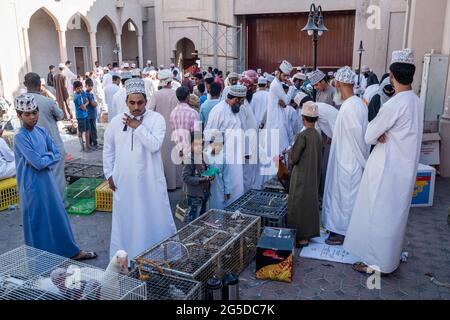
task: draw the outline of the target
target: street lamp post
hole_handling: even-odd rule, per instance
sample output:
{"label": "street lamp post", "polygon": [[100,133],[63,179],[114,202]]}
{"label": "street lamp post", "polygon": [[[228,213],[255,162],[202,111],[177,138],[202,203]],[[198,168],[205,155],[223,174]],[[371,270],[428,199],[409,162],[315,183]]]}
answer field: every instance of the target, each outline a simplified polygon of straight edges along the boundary
{"label": "street lamp post", "polygon": [[[358,77],[358,90],[360,89],[361,79],[361,73],[362,55],[364,51],[365,53],[365,50],[363,46],[363,41],[360,41],[360,45],[357,51],[359,54],[359,60]],[[357,94],[360,95],[360,93]]]}
{"label": "street lamp post", "polygon": [[319,37],[323,35],[324,32],[328,31],[324,24],[324,20],[321,6],[316,7],[316,4],[311,4],[310,9],[309,16],[307,24],[301,31],[306,31],[308,35],[312,37],[313,47],[313,69],[316,70],[317,68],[317,46]]}
{"label": "street lamp post", "polygon": [[[316,7],[316,4],[311,4],[310,9],[307,25],[300,31],[306,31],[308,35],[312,37],[313,49],[313,70],[317,70],[317,49],[318,41],[319,37],[323,35],[324,31],[325,32],[329,30],[325,27],[322,9],[320,5]],[[315,102],[316,96],[316,91],[317,90],[313,89],[313,98]]]}

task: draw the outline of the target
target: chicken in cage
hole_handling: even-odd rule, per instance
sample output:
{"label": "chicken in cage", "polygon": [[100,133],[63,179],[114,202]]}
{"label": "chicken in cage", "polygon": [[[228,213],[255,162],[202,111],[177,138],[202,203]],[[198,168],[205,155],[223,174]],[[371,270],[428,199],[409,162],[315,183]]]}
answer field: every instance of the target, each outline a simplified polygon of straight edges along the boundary
{"label": "chicken in cage", "polygon": [[117,252],[105,270],[81,263],[40,250],[26,246],[22,246],[0,256],[0,300],[147,300],[146,284],[138,280],[127,276],[128,270],[128,255],[122,251]]}

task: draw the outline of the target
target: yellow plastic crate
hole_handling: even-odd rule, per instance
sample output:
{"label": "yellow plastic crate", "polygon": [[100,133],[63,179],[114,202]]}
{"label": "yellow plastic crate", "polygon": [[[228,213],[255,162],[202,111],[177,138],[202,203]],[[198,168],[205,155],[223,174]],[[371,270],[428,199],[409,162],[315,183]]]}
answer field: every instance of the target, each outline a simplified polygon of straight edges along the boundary
{"label": "yellow plastic crate", "polygon": [[19,203],[19,195],[17,187],[17,183],[16,178],[8,178],[10,179],[1,180],[0,183],[0,211],[6,210],[11,205],[15,205]]}
{"label": "yellow plastic crate", "polygon": [[113,191],[111,190],[109,186],[108,181],[106,181],[97,187],[95,193],[96,205],[96,209],[97,211],[108,212],[112,212],[113,195]]}

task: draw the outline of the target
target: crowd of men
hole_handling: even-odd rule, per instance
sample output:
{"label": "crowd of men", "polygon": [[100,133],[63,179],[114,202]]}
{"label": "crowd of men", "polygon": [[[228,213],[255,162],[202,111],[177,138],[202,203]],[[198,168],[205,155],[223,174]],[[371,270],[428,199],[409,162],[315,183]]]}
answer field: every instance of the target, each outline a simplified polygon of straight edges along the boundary
{"label": "crowd of men", "polygon": [[[389,72],[380,79],[365,65],[357,75],[350,67],[344,67],[333,73],[326,74],[319,69],[305,74],[284,60],[274,72],[265,73],[248,70],[240,74],[232,72],[225,75],[217,69],[202,70],[196,66],[189,72],[182,72],[175,66],[154,68],[149,60],[143,71],[127,63],[118,68],[99,66],[81,82],[70,70],[70,63],[59,65],[58,74],[48,74],[47,85],[55,87],[56,101],[44,96],[39,75],[31,73],[25,77],[26,93],[16,98],[16,110],[23,124],[15,139],[14,149],[26,244],[79,260],[96,258],[96,253],[79,250],[75,243],[64,207],[64,148],[55,121],[74,118],[68,96],[73,95],[82,148],[86,151],[96,147],[92,133],[99,118],[107,119],[108,125],[104,136],[103,161],[105,175],[114,193],[110,255],[123,248],[133,257],[176,232],[168,192],[185,186],[187,199],[186,222],[192,221],[209,209],[223,209],[251,189],[261,189],[264,183],[276,176],[285,164],[290,171],[288,227],[297,229],[297,247],[307,246],[312,238],[319,236],[321,225],[329,231],[328,245],[340,245],[362,259],[352,267],[359,272],[392,273],[398,268],[418,163],[423,123],[423,107],[411,87],[415,72],[413,50],[407,49],[394,52]],[[12,157],[6,153],[3,157],[7,161]]]}

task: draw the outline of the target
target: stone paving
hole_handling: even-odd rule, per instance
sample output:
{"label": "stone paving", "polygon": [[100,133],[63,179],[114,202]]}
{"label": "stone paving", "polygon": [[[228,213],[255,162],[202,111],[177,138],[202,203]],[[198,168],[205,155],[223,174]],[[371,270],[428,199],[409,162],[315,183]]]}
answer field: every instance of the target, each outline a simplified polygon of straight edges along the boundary
{"label": "stone paving", "polygon": [[[344,300],[353,299],[367,300],[378,299],[410,300],[415,299],[427,300],[436,299],[450,300],[450,289],[436,286],[425,273],[433,273],[440,282],[450,283],[450,226],[447,221],[447,217],[450,204],[450,179],[437,178],[436,184],[435,205],[431,208],[415,208],[411,210],[404,248],[409,254],[409,259],[392,275],[382,278],[381,290],[369,290],[366,286],[367,276],[354,272],[349,265],[298,258],[299,251],[295,252],[293,283],[285,283],[255,280],[254,275],[255,267],[253,262],[240,277],[241,299],[257,300],[272,299]],[[97,213],[88,217],[69,216],[77,242],[83,248],[96,251],[100,256],[90,264],[103,268],[107,267],[111,225],[111,213]],[[20,210],[0,212],[0,254],[17,247],[23,244]],[[75,158],[83,158],[86,162],[101,163],[101,151],[81,155],[79,151],[80,147],[76,139],[65,137],[67,150]],[[172,209],[180,202],[183,196],[182,190],[169,193]],[[182,224],[177,221],[180,228]]]}

